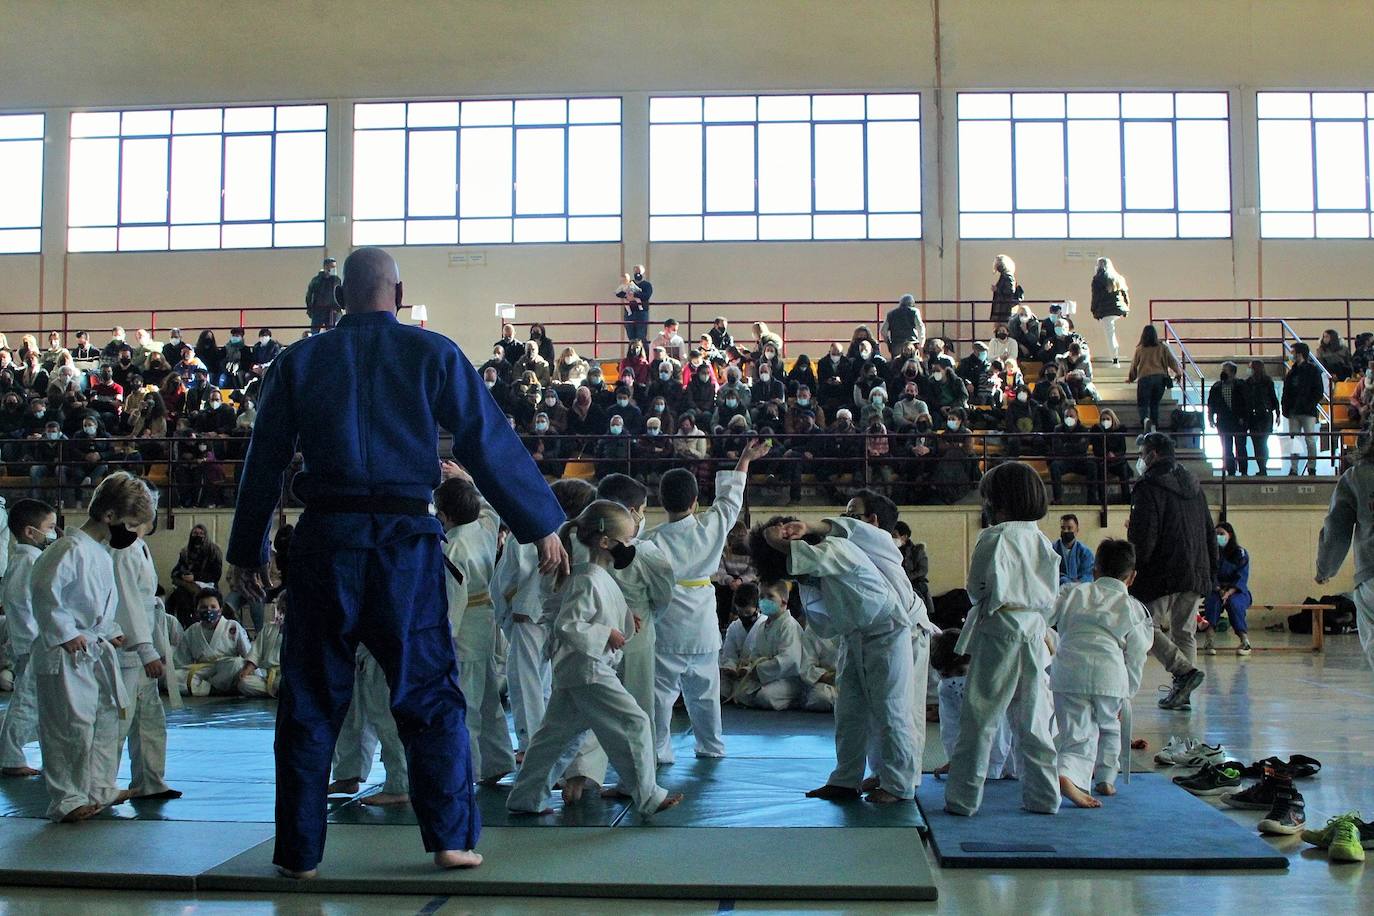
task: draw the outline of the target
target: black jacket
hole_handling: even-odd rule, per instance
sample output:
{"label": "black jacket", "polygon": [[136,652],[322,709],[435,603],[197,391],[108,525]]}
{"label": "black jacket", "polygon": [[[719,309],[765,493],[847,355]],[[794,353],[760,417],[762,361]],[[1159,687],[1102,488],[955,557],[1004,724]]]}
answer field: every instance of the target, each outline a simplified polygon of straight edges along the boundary
{"label": "black jacket", "polygon": [[1282,412],[1285,417],[1302,416],[1319,416],[1318,405],[1325,395],[1324,385],[1321,372],[1310,360],[1292,367],[1284,380],[1282,395]]}
{"label": "black jacket", "polygon": [[336,298],[336,292],[341,283],[341,278],[322,270],[313,277],[306,292],[305,301],[307,312],[313,314],[330,312],[340,308]]}
{"label": "black jacket", "polygon": [[1091,287],[1092,291],[1091,314],[1096,319],[1113,316],[1122,317],[1128,315],[1128,295],[1125,290],[1113,290],[1111,281],[1104,274],[1098,273],[1093,276]]}
{"label": "black jacket", "polygon": [[1218,549],[1213,521],[1205,494],[1193,474],[1172,460],[1161,459],[1147,469],[1134,487],[1127,537],[1137,550],[1137,576],[1129,592],[1140,601],[1149,602],[1166,595],[1184,592],[1208,593],[1212,589],[1218,562]]}
{"label": "black jacket", "polygon": [[1210,389],[1207,402],[1207,410],[1217,429],[1230,432],[1244,432],[1248,428],[1251,412],[1247,396],[1247,386],[1239,380],[1231,380],[1231,403],[1227,406],[1224,391],[1228,381],[1217,381]]}
{"label": "black jacket", "polygon": [[993,290],[991,309],[991,320],[1002,323],[1006,323],[1011,314],[1012,307],[1021,301],[1024,297],[1024,293],[1020,285],[1016,283],[1014,275],[1007,273],[1000,273]]}
{"label": "black jacket", "polygon": [[1279,411],[1280,407],[1274,388],[1273,380],[1267,376],[1257,378],[1248,378],[1244,383],[1247,406],[1249,411],[1248,428],[1253,432],[1271,432],[1274,425],[1274,415]]}

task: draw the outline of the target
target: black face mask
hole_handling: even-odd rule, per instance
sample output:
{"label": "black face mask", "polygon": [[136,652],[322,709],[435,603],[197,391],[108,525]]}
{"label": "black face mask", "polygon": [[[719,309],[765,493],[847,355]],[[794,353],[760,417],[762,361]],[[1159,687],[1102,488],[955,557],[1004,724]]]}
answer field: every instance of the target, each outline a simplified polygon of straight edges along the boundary
{"label": "black face mask", "polygon": [[742,626],[746,631],[750,630],[757,620],[758,614],[756,613],[748,616],[742,615],[738,615],[738,618]]}
{"label": "black face mask", "polygon": [[618,543],[609,549],[613,560],[614,569],[622,570],[630,566],[634,560],[636,553],[636,548],[632,545],[622,543]]}
{"label": "black face mask", "polygon": [[138,538],[137,534],[129,529],[125,524],[110,524],[110,544],[113,549],[123,549],[132,545]]}
{"label": "black face mask", "polygon": [[1075,541],[1076,537],[1075,533],[1071,532],[1061,532],[1060,539],[1066,545],[1072,544]]}

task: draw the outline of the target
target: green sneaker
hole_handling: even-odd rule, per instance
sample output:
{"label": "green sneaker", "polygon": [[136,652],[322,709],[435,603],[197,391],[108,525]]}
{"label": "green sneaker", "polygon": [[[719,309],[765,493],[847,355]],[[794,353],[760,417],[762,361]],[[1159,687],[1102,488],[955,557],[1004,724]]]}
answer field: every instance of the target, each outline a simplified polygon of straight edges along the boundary
{"label": "green sneaker", "polygon": [[1365,853],[1361,840],[1359,825],[1355,818],[1339,818],[1333,828],[1333,833],[1329,841],[1328,856],[1330,862],[1364,862]]}
{"label": "green sneaker", "polygon": [[1319,848],[1329,848],[1337,826],[1342,821],[1349,820],[1357,824],[1357,834],[1360,811],[1352,811],[1345,814],[1336,816],[1329,819],[1324,827],[1320,829],[1306,829],[1302,831],[1301,836],[1302,841]]}

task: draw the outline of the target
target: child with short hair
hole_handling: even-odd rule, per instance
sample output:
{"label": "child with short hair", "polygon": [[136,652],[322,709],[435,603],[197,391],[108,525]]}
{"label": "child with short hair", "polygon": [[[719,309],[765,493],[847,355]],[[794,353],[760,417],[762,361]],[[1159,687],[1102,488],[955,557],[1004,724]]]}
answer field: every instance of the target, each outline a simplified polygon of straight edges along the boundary
{"label": "child with short hair", "polygon": [[655,756],[648,718],[614,672],[634,622],[618,585],[608,572],[612,566],[627,567],[633,561],[635,524],[627,510],[607,500],[596,500],[575,519],[562,525],[559,534],[570,556],[575,541],[585,549],[587,560],[574,564],[569,575],[557,577],[558,610],[550,632],[550,651],[553,661],[553,688],[544,720],[533,737],[506,806],[512,813],[544,813],[552,785],[581,747],[583,737],[589,730],[599,740],[640,814],[647,817],[681,802],[682,794],[670,795],[656,783]]}
{"label": "child with short hair", "polygon": [[1097,547],[1093,583],[1070,587],[1060,596],[1056,612],[1058,644],[1050,674],[1058,732],[1057,740],[1060,789],[1065,797],[1081,808],[1099,808],[1102,803],[1088,794],[1089,785],[1098,795],[1115,795],[1114,783],[1122,763],[1122,747],[1129,747],[1130,700],[1140,686],[1145,661],[1153,642],[1152,622],[1144,605],[1127,592],[1135,577],[1135,548],[1126,540],[1106,539]]}
{"label": "child with short hair", "polygon": [[128,796],[116,787],[118,763],[118,719],[128,705],[116,650],[125,642],[115,618],[117,600],[111,549],[130,546],[137,537],[133,530],[152,521],[153,503],[147,484],[125,472],[116,472],[100,483],[92,495],[86,523],[80,529],[70,529],[35,561],[32,574],[33,611],[39,629],[32,662],[37,672],[38,728],[46,782],[51,800],[47,814],[52,821],[69,822],[84,820]]}
{"label": "child with short hair", "polygon": [[763,619],[749,630],[731,698],[738,704],[759,709],[784,710],[798,706],[806,689],[801,676],[803,661],[801,627],[788,611],[791,583],[787,580],[765,583],[760,589],[758,612]]}
{"label": "child with short hair", "polygon": [[223,616],[224,598],[216,588],[201,588],[195,598],[195,613],[198,622],[186,628],[177,646],[176,657],[178,667],[186,669],[186,676],[181,688],[182,694],[194,696],[236,694],[238,678],[252,648],[243,625]]}
{"label": "child with short hair", "polygon": [[[959,654],[954,650],[962,630],[957,627],[938,633],[932,641],[930,651],[930,665],[939,677],[937,690],[940,736],[947,760],[952,756],[960,729],[960,717],[965,689],[970,656]],[[1018,770],[1011,730],[1004,714],[999,725],[990,754],[987,774],[990,779],[1017,778]],[[947,762],[932,771],[937,776],[948,774],[951,765]]]}
{"label": "child with short hair", "polygon": [[42,650],[32,604],[31,576],[34,564],[44,549],[58,539],[56,511],[45,502],[21,498],[10,510],[6,526],[11,536],[8,568],[3,583],[3,603],[14,666],[13,692],[0,731],[0,775],[7,777],[37,776],[40,771],[29,766],[23,748],[38,737],[36,685],[36,671],[32,665],[34,652]]}
{"label": "child with short hair", "polygon": [[745,655],[745,645],[749,635],[759,621],[759,605],[760,591],[757,583],[743,583],[736,588],[731,597],[733,617],[726,628],[720,652],[721,686],[721,695],[723,699],[732,697]]}
{"label": "child with short hair", "polygon": [[1053,710],[1046,671],[1050,660],[1046,636],[1054,611],[1058,587],[1059,557],[1036,523],[1048,512],[1044,485],[1035,469],[1021,461],[1010,461],[988,470],[978,485],[986,520],[992,525],[981,532],[971,558],[967,589],[973,603],[954,651],[970,656],[958,739],[951,756],[945,803],[947,813],[974,816],[980,807],[988,761],[1003,715],[1007,714],[1021,754],[1023,807],[1035,813],[1057,814],[1061,802],[1055,749],[1052,736]]}

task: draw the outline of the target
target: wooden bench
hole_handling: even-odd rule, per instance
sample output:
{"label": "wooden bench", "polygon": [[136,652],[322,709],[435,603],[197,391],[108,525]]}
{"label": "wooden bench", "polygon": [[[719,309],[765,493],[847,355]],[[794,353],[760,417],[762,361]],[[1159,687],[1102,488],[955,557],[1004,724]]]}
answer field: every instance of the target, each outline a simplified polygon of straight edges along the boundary
{"label": "wooden bench", "polygon": [[[1253,604],[1250,610],[1259,609],[1295,612],[1307,610],[1312,612],[1312,652],[1322,652],[1324,648],[1324,611],[1336,609],[1334,605],[1326,604]],[[1291,651],[1307,651],[1299,647],[1286,646],[1282,647],[1266,647],[1254,646],[1252,651],[1268,651],[1272,652]]]}

